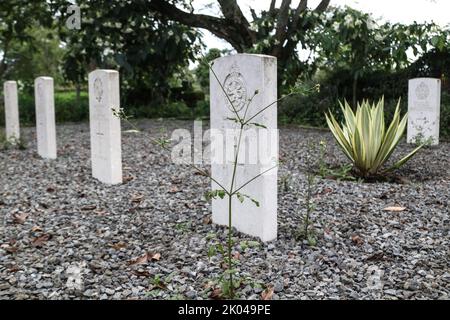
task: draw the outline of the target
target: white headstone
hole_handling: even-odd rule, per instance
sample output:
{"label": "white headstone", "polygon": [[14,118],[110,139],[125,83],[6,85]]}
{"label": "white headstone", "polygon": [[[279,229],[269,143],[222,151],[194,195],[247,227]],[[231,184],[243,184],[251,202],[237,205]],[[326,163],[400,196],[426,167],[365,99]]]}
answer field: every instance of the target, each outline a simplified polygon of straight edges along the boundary
{"label": "white headstone", "polygon": [[425,142],[425,141],[429,142],[433,145],[437,145],[439,141],[440,104],[441,94],[441,79],[423,78],[409,79],[408,102],[408,116],[407,139],[408,143]]}
{"label": "white headstone", "polygon": [[6,81],[4,84],[4,93],[5,115],[6,139],[13,143],[17,142],[20,138],[20,128],[19,119],[18,102],[17,85],[16,81]]}
{"label": "white headstone", "polygon": [[[239,54],[220,58],[215,60],[212,67],[221,83],[220,85],[211,71],[210,74],[210,93],[211,105],[210,110],[211,132],[215,131],[221,133],[224,138],[211,137],[211,176],[227,188],[230,188],[233,172],[235,134],[230,135],[234,139],[229,139],[229,131],[238,128],[238,124],[226,118],[237,118],[233,112],[233,106],[243,118],[248,100],[258,91],[249,107],[246,118],[255,114],[266,106],[277,100],[277,61],[275,57],[262,55],[244,54]],[[258,237],[263,241],[270,241],[277,238],[277,169],[275,168],[261,176],[243,188],[240,192],[260,202],[259,208],[247,198],[242,204],[233,196],[232,209],[232,225],[241,232]],[[251,121],[265,126],[267,129],[252,126],[244,131],[244,136],[251,140],[243,140],[243,148],[240,153],[236,175],[235,189],[254,177],[277,164],[278,154],[277,107],[275,103]],[[212,218],[214,223],[228,226],[228,202],[226,197],[212,200]],[[226,150],[225,161],[220,161],[216,155],[222,156],[224,145]],[[212,182],[212,190],[221,189],[216,183]],[[222,89],[222,84],[232,102],[231,104]],[[254,136],[258,137],[255,143]],[[259,156],[254,157],[257,151]],[[271,140],[266,139],[271,135]]]}
{"label": "white headstone", "polygon": [[112,70],[95,70],[89,74],[89,102],[90,124],[91,150],[92,173],[94,178],[108,184],[115,184],[122,183],[121,135],[121,130],[120,119],[113,114],[113,109],[120,109],[119,72]]}
{"label": "white headstone", "polygon": [[55,116],[54,97],[54,87],[53,78],[49,77],[39,77],[35,79],[35,99],[36,121],[37,143],[38,154],[43,158],[56,159],[57,155],[56,142]]}

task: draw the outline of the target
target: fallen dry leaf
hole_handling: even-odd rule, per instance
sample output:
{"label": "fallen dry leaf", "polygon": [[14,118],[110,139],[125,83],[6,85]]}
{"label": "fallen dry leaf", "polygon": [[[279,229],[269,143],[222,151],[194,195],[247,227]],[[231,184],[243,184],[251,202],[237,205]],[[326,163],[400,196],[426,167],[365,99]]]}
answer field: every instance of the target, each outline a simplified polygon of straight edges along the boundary
{"label": "fallen dry leaf", "polygon": [[212,219],[211,215],[207,215],[209,216],[205,216],[203,219],[203,224],[208,224],[206,225],[211,224],[212,224]]}
{"label": "fallen dry leaf", "polygon": [[96,209],[92,212],[95,213],[97,215],[101,216],[105,216],[109,214],[105,209]]}
{"label": "fallen dry leaf", "polygon": [[184,203],[184,204],[187,208],[191,209],[195,208],[195,205],[192,203]]}
{"label": "fallen dry leaf", "polygon": [[405,207],[395,206],[391,206],[384,208],[383,211],[400,212],[406,210],[406,208]]}
{"label": "fallen dry leaf", "polygon": [[13,273],[22,270],[18,267],[20,266],[14,265],[12,267],[11,265],[8,269],[9,272]]}
{"label": "fallen dry leaf", "polygon": [[380,251],[378,252],[377,252],[369,256],[364,260],[368,261],[376,261],[385,260],[384,252]]}
{"label": "fallen dry leaf", "polygon": [[326,187],[324,188],[320,191],[317,193],[317,196],[325,195],[333,192],[333,189],[329,187]]}
{"label": "fallen dry leaf", "polygon": [[149,271],[145,270],[142,271],[138,270],[132,270],[132,273],[137,276],[146,277],[150,277],[150,275]]}
{"label": "fallen dry leaf", "polygon": [[20,212],[19,213],[15,213],[13,216],[13,222],[17,224],[22,224],[24,223],[26,219],[29,215],[28,213]]}
{"label": "fallen dry leaf", "polygon": [[114,248],[115,250],[119,250],[123,248],[126,248],[127,246],[127,244],[123,242],[117,242],[119,243],[110,244],[110,247]]}
{"label": "fallen dry leaf", "polygon": [[161,254],[159,253],[155,253],[147,252],[141,256],[130,261],[129,261],[128,265],[133,266],[131,265],[136,265],[145,264],[149,261],[159,261],[161,257]]}
{"label": "fallen dry leaf", "polygon": [[150,254],[150,256],[151,256],[149,260],[154,261],[159,261],[161,257],[161,254],[159,253],[153,253],[155,254]]}
{"label": "fallen dry leaf", "polygon": [[171,182],[174,184],[180,184],[182,183],[182,179],[180,178],[175,177],[171,177]]}
{"label": "fallen dry leaf", "polygon": [[123,181],[124,183],[129,182],[135,179],[134,178],[134,177],[130,175],[126,175],[128,176],[123,176]]}
{"label": "fallen dry leaf", "polygon": [[30,231],[33,232],[37,232],[42,231],[42,228],[39,226],[33,226]]}
{"label": "fallen dry leaf", "polygon": [[222,292],[220,288],[215,288],[211,293],[209,296],[209,298],[217,300],[222,298]]}
{"label": "fallen dry leaf", "polygon": [[96,209],[97,208],[96,205],[92,204],[90,205],[88,205],[81,207],[82,212],[83,211],[91,211]]}
{"label": "fallen dry leaf", "polygon": [[240,260],[241,256],[242,255],[238,252],[236,252],[233,257],[234,259],[239,260]]}
{"label": "fallen dry leaf", "polygon": [[2,244],[0,247],[6,251],[8,253],[12,254],[18,251],[18,247],[11,245],[6,244]]}
{"label": "fallen dry leaf", "polygon": [[137,195],[133,195],[131,198],[131,202],[135,203],[139,203],[143,200],[144,196],[145,195],[139,194],[135,194]]}
{"label": "fallen dry leaf", "polygon": [[363,241],[361,237],[357,235],[355,235],[351,237],[352,242],[356,244],[357,245],[362,245],[363,243]]}
{"label": "fallen dry leaf", "polygon": [[135,265],[143,264],[147,263],[148,259],[148,255],[146,252],[145,254],[137,258],[133,259],[128,263],[130,266]]}
{"label": "fallen dry leaf", "polygon": [[49,234],[44,234],[42,235],[37,237],[32,240],[32,242],[31,242],[34,247],[41,247],[45,244],[44,243],[51,239],[51,235]]}
{"label": "fallen dry leaf", "polygon": [[178,187],[174,186],[171,186],[169,189],[168,193],[175,193],[179,192],[179,191]]}
{"label": "fallen dry leaf", "polygon": [[274,287],[272,286],[268,286],[261,294],[262,301],[263,300],[271,300],[274,293]]}

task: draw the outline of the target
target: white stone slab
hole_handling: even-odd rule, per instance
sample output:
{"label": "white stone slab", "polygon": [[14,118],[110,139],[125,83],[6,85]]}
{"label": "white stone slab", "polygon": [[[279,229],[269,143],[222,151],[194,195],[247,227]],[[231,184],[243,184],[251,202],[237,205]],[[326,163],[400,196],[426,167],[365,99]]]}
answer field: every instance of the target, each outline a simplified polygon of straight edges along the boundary
{"label": "white stone slab", "polygon": [[13,143],[17,142],[20,138],[20,130],[19,117],[18,102],[17,85],[16,81],[6,81],[4,84],[4,93],[5,115],[6,139]]}
{"label": "white stone slab", "polygon": [[37,143],[37,147],[38,153],[41,157],[51,159],[56,159],[57,155],[56,138],[55,118],[54,95],[54,82],[52,77],[39,77],[35,79],[35,99],[36,121]]}
{"label": "white stone slab", "polygon": [[[258,89],[259,93],[255,97],[249,108],[247,116],[256,114],[260,110],[277,99],[277,62],[275,57],[261,55],[243,54],[237,54],[216,59],[213,64],[213,69],[242,118],[244,114],[247,102]],[[258,237],[266,242],[277,238],[277,169],[275,168],[243,188],[241,192],[260,202],[260,207],[255,206],[248,198],[241,204],[235,197],[232,203],[232,225],[238,230],[247,234]],[[277,163],[278,154],[277,107],[276,103],[251,121],[264,125],[267,129],[255,127],[249,128],[243,135],[249,139],[241,151],[238,163],[236,186],[240,186],[250,179]],[[211,127],[211,133],[221,133],[225,138],[221,139],[211,136],[211,172],[213,177],[229,189],[231,182],[234,157],[233,142],[234,134],[229,134],[231,129],[236,129],[238,124],[225,118],[235,118],[231,105],[212,72],[210,72],[210,93],[211,105],[210,109]],[[228,201],[226,197],[222,199],[212,199],[212,218],[214,223],[228,226]],[[212,190],[221,189],[216,183],[212,182]],[[225,161],[220,161],[215,155],[224,155]],[[254,135],[258,137],[257,148],[254,147]],[[271,140],[266,139],[269,135],[273,136]],[[257,151],[259,156],[254,157]],[[225,147],[226,151],[220,150]]]}
{"label": "white stone slab", "polygon": [[414,143],[422,141],[428,141],[433,145],[437,145],[439,141],[440,104],[441,94],[441,79],[425,78],[417,78],[409,80],[408,101],[408,115],[407,138],[408,143]]}
{"label": "white stone slab", "polygon": [[119,72],[112,70],[95,70],[89,74],[89,101],[90,123],[91,151],[91,155],[92,171],[93,177],[107,184],[117,184],[122,183],[121,135],[121,130],[120,119],[114,115],[112,109],[120,109]]}

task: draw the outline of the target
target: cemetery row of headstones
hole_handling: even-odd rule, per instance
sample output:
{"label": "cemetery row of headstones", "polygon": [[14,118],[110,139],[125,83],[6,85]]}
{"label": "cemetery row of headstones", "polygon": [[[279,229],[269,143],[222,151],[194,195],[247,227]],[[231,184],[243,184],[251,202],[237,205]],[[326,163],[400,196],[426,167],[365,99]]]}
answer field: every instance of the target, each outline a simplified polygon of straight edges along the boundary
{"label": "cemetery row of headstones", "polygon": [[[259,92],[252,104],[255,112],[277,99],[277,75],[276,58],[262,55],[239,54],[220,58],[214,61],[215,76],[210,75],[211,119],[211,127],[222,132],[236,124],[227,120],[234,116],[230,100],[238,112],[243,112],[244,107],[254,92]],[[95,70],[89,74],[89,111],[92,175],[100,181],[109,184],[118,184],[122,182],[121,137],[121,128],[120,119],[114,115],[113,109],[120,109],[119,72],[112,70]],[[240,213],[233,217],[233,225],[240,231],[260,238],[264,241],[274,240],[277,235],[277,173],[274,169],[270,174],[263,174],[256,183],[250,184],[241,191],[261,201],[261,207],[253,206],[250,202],[242,204],[233,201],[232,206],[241,206],[232,211]],[[425,78],[409,80],[408,105],[409,112],[407,142],[416,143],[418,139],[430,139],[432,144],[438,144],[439,135],[440,80]],[[56,159],[55,111],[53,79],[48,77],[38,77],[35,82],[36,123],[38,153],[44,158]],[[4,90],[6,125],[6,139],[11,140],[20,139],[17,87],[16,81],[6,81],[4,85]],[[226,225],[228,218],[227,204],[225,199],[213,199],[212,206],[213,222]],[[227,184],[231,181],[232,167],[231,163],[219,164],[211,163],[211,173],[214,178]],[[266,165],[258,164],[238,166],[238,184],[266,170]],[[275,104],[254,120],[268,129],[277,129],[277,110]],[[267,145],[267,152],[275,159],[278,153],[278,139],[275,147]],[[212,186],[213,190],[219,188],[213,181]],[[212,141],[211,147],[219,141]],[[221,83],[216,82],[216,75]]]}
{"label": "cemetery row of headstones", "polygon": [[[121,134],[120,119],[113,114],[113,109],[120,109],[119,72],[112,70],[95,70],[89,74],[89,104],[92,176],[106,184],[117,184],[122,182],[121,143]],[[51,159],[56,159],[57,155],[55,119],[54,86],[53,79],[49,77],[39,77],[34,81],[37,147],[38,153],[42,158]],[[4,96],[6,127],[6,140],[16,144],[20,137],[17,85],[16,81],[5,81],[4,86]]]}

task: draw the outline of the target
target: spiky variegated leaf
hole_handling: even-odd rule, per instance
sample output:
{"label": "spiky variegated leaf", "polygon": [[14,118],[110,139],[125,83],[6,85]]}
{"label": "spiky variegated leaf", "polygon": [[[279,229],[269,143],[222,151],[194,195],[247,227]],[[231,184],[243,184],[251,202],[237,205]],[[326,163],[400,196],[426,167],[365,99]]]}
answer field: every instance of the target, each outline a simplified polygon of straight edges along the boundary
{"label": "spiky variegated leaf", "polygon": [[423,145],[415,149],[406,156],[397,162],[389,169],[382,171],[382,167],[391,156],[402,137],[407,123],[407,115],[400,117],[400,100],[397,105],[392,120],[386,131],[384,119],[384,97],[378,103],[371,106],[367,100],[363,100],[362,103],[357,105],[356,111],[352,110],[349,104],[345,100],[344,104],[339,103],[344,116],[344,122],[341,126],[330,111],[326,116],[326,121],[338,144],[357,170],[358,170],[361,176],[366,177],[398,168],[415,155]]}

